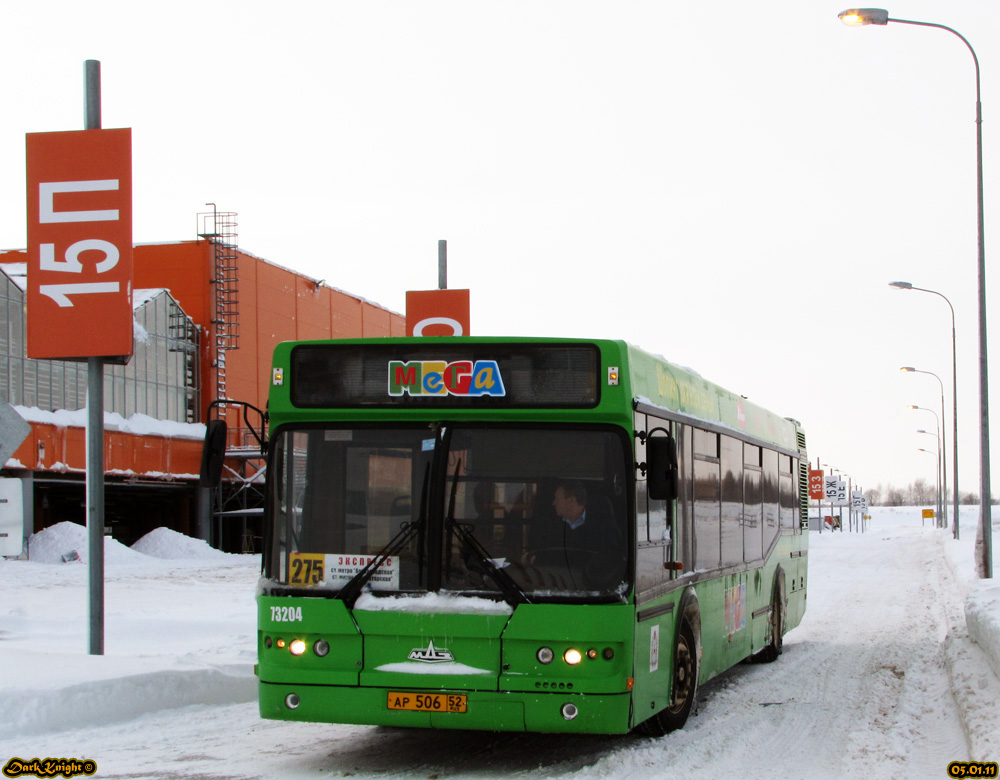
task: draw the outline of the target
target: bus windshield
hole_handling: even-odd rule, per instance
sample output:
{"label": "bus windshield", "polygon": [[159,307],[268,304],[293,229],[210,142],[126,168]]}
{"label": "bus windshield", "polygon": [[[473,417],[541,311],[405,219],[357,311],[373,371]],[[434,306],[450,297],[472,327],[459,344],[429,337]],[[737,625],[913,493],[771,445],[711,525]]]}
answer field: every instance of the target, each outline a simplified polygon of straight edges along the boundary
{"label": "bus windshield", "polygon": [[377,595],[410,595],[434,592],[478,596],[513,602],[623,600],[629,585],[629,535],[625,447],[622,434],[609,428],[489,427],[440,423],[409,427],[354,427],[283,429],[274,437],[268,537],[264,562],[265,590],[307,589],[321,595],[348,597],[363,591]]}

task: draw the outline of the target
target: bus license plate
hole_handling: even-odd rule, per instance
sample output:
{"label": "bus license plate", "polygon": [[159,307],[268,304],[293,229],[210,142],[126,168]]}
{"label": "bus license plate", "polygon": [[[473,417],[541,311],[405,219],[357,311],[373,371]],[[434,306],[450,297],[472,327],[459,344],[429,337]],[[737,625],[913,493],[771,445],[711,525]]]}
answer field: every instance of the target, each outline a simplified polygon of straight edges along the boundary
{"label": "bus license plate", "polygon": [[424,712],[436,712],[465,713],[467,706],[467,696],[450,694],[424,694],[409,692],[390,692],[388,694],[388,709]]}

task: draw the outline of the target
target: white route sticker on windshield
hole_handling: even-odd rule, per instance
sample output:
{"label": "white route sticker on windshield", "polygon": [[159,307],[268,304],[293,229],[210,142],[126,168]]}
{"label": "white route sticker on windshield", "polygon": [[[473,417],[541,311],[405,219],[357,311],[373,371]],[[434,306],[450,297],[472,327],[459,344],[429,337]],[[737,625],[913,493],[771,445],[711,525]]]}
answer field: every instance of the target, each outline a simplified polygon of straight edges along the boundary
{"label": "white route sticker on windshield", "polygon": [[[348,582],[369,563],[379,556],[363,555],[335,554],[328,553],[325,557],[324,578],[323,584],[328,587],[339,588]],[[366,584],[373,590],[399,590],[399,578],[398,557],[389,557],[375,571]]]}
{"label": "white route sticker on windshield", "polygon": [[[378,556],[362,555],[310,553],[297,553],[291,553],[290,560],[289,582],[293,585],[333,588],[341,588]],[[372,590],[398,590],[399,581],[398,558],[390,557],[376,570],[365,585]]]}

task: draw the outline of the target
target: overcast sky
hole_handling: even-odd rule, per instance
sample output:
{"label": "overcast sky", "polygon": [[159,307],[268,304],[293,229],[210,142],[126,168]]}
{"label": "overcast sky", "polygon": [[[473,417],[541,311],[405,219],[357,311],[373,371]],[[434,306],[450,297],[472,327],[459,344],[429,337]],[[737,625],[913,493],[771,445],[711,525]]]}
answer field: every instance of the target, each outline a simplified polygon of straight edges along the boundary
{"label": "overcast sky", "polygon": [[[947,295],[957,316],[961,489],[979,492],[974,66],[962,41],[944,31],[898,24],[850,29],[836,19],[844,4],[808,0],[775,7],[730,0],[702,3],[591,0],[234,2],[52,2],[5,5],[0,90],[0,248],[25,247],[24,133],[83,128],[83,61],[102,61],[103,127],[133,127],[135,242],[194,239],[207,201],[239,214],[240,248],[401,312],[406,290],[437,286],[437,239],[449,240],[449,286],[471,288],[473,334],[623,337],[805,425],[811,458],[852,474],[864,487],[934,478],[935,460],[917,448],[935,449],[933,415],[904,409],[910,403],[941,411],[941,390],[933,376],[901,374],[904,364],[939,374],[946,388],[948,480],[951,484],[951,315],[940,297],[888,288],[897,278]],[[991,0],[956,0],[946,5],[919,0],[888,8],[892,17],[935,22],[957,28],[977,48],[983,79],[987,266],[999,255],[1000,137],[1000,22]],[[1000,360],[992,383],[994,494],[1000,492]],[[1000,344],[999,312],[989,324],[994,357]]]}

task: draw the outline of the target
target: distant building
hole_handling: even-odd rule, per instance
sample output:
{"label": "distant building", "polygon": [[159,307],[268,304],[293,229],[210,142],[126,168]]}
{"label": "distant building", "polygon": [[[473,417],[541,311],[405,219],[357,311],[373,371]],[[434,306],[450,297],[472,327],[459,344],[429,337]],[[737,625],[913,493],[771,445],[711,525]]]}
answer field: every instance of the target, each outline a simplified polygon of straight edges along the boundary
{"label": "distant building", "polygon": [[[265,408],[274,344],[294,339],[405,335],[404,316],[238,249],[235,245],[235,224],[221,219],[200,240],[136,245],[134,251],[135,352],[127,366],[105,366],[105,516],[108,533],[128,545],[159,525],[208,540],[214,545],[232,551],[258,549],[263,462],[246,431],[231,430],[232,458],[228,460],[224,487],[211,497],[197,486],[206,411],[214,400],[230,398]],[[32,433],[1,468],[0,480],[19,480],[24,498],[24,536],[65,519],[85,524],[85,415],[87,363],[27,359],[25,344],[26,252],[0,250],[0,400],[10,403],[31,425]],[[231,425],[240,426],[233,407],[226,413]]]}

